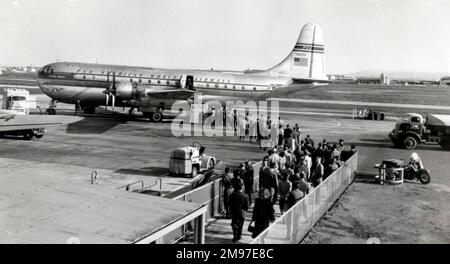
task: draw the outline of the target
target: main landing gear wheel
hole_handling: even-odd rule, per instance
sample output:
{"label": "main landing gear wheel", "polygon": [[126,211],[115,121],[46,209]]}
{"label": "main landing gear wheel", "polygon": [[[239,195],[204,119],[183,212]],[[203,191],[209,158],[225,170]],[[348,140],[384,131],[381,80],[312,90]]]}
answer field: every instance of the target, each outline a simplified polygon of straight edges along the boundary
{"label": "main landing gear wheel", "polygon": [[150,120],[154,122],[161,122],[163,118],[163,116],[161,112],[154,112],[150,114]]}
{"label": "main landing gear wheel", "polygon": [[54,109],[49,108],[49,110],[48,108],[45,112],[46,115],[55,115],[56,114],[56,110]]}
{"label": "main landing gear wheel", "polygon": [[84,106],[82,107],[85,114],[95,114],[95,112],[96,106],[86,105],[88,106]]}

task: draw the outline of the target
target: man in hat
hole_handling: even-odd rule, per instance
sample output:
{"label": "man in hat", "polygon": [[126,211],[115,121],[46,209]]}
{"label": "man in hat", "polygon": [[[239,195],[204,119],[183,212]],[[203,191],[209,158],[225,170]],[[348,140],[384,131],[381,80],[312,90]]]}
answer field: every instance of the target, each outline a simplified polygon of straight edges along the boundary
{"label": "man in hat", "polygon": [[234,190],[232,194],[230,195],[229,199],[231,215],[232,220],[231,225],[233,232],[233,243],[241,239],[242,230],[245,219],[245,213],[248,209],[248,203],[249,205],[248,197],[243,191],[243,184],[242,180],[234,181],[234,187],[233,185]]}
{"label": "man in hat", "polygon": [[317,156],[316,159],[316,165],[312,173],[310,181],[312,183],[314,187],[318,186],[322,181],[324,177],[324,167],[322,163],[322,158],[319,156]]}

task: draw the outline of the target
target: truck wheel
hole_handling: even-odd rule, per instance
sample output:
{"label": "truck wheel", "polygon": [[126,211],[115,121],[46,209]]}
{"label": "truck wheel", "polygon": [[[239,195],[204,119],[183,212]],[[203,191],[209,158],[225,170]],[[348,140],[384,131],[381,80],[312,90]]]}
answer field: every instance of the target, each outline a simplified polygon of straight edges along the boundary
{"label": "truck wheel", "polygon": [[39,139],[43,137],[45,135],[41,134],[43,135],[35,135],[36,138]]}
{"label": "truck wheel", "polygon": [[198,174],[198,168],[195,166],[192,167],[191,178],[195,178]]}
{"label": "truck wheel", "polygon": [[161,122],[163,118],[163,116],[161,112],[153,112],[152,114],[151,112],[150,119],[153,122]]}
{"label": "truck wheel", "polygon": [[417,145],[417,142],[415,138],[410,136],[408,136],[408,138],[407,136],[403,142],[404,149],[405,148],[411,150],[415,149]]}

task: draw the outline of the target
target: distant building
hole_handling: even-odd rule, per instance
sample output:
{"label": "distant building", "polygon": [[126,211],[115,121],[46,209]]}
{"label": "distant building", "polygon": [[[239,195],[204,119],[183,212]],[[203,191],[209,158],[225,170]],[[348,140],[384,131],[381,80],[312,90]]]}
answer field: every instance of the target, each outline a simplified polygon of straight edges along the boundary
{"label": "distant building", "polygon": [[356,82],[356,78],[343,75],[333,74],[335,75],[327,75],[329,81],[337,83],[354,83]]}
{"label": "distant building", "polygon": [[28,66],[23,68],[23,72],[29,73],[32,72],[30,73],[34,73],[38,70],[36,68],[31,66]]}
{"label": "distant building", "polygon": [[380,77],[358,77],[357,80],[358,83],[363,84],[381,84]]}
{"label": "distant building", "polygon": [[383,85],[390,85],[390,81],[389,76],[385,75],[387,74],[382,73],[380,76],[380,83]]}
{"label": "distant building", "polygon": [[442,77],[440,80],[440,85],[443,86],[450,86],[450,76],[445,76],[447,77]]}

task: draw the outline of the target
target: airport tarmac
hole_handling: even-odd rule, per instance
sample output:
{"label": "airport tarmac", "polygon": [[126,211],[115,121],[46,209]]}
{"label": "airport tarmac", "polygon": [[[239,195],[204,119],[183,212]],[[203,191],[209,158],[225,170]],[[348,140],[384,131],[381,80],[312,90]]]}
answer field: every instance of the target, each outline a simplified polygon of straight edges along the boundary
{"label": "airport tarmac", "polygon": [[[30,141],[0,139],[0,173],[14,174],[18,177],[32,177],[37,174],[69,174],[82,179],[89,183],[92,171],[96,171],[99,176],[99,184],[116,188],[143,179],[145,186],[152,186],[160,176],[162,180],[161,191],[157,184],[153,187],[164,195],[192,184],[192,179],[167,175],[169,155],[173,149],[190,144],[195,141],[205,145],[207,153],[214,154],[223,164],[221,168],[228,165],[235,166],[247,159],[257,161],[266,154],[255,144],[241,141],[236,137],[174,137],[170,132],[170,122],[160,123],[151,123],[140,117],[130,119],[121,114],[112,114],[101,110],[99,115],[80,115],[83,119],[74,123],[49,129],[43,139]],[[450,229],[448,225],[450,201],[450,182],[447,163],[450,158],[450,152],[443,151],[439,146],[420,146],[417,151],[427,167],[432,170],[432,184],[425,186],[414,183],[405,183],[400,186],[380,186],[364,180],[357,179],[349,188],[333,208],[305,239],[303,243],[364,243],[370,237],[377,237],[384,243],[411,243],[450,242]],[[372,121],[351,119],[350,113],[344,109],[315,107],[303,108],[290,105],[281,107],[283,120],[290,124],[298,123],[302,129],[303,136],[310,134],[317,143],[326,138],[330,141],[336,141],[341,138],[345,140],[347,145],[355,144],[359,152],[358,171],[375,173],[374,164],[386,158],[399,158],[408,159],[411,151],[394,149],[388,139],[386,134],[395,127],[393,121]],[[73,106],[59,105],[60,115],[74,116]],[[39,104],[45,109],[49,100],[43,95],[37,95]]]}

